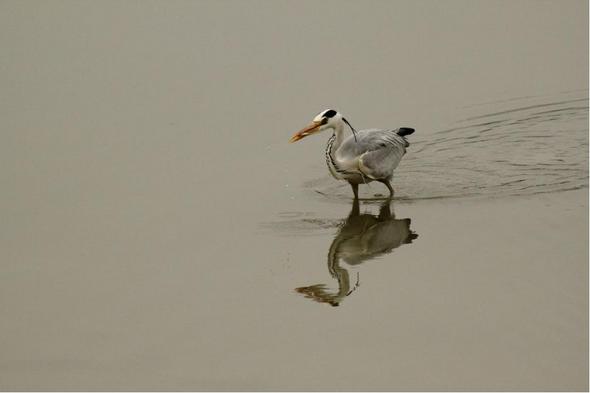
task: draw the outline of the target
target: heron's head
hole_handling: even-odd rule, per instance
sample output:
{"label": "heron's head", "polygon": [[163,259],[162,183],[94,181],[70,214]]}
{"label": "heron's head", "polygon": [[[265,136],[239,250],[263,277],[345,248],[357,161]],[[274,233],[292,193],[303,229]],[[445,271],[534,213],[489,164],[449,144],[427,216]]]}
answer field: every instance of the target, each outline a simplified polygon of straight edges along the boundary
{"label": "heron's head", "polygon": [[343,116],[337,111],[332,109],[328,109],[319,113],[313,120],[310,124],[301,130],[294,134],[290,140],[290,142],[295,142],[305,137],[315,133],[329,129],[333,129],[343,122]]}

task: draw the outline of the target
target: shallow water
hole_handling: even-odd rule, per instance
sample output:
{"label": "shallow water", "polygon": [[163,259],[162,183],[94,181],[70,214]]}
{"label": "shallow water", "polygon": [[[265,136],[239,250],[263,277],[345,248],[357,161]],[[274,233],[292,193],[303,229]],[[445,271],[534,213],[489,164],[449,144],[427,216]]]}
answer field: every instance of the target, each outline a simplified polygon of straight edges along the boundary
{"label": "shallow water", "polygon": [[[375,3],[311,2],[7,2],[0,2],[0,92],[1,273],[0,283],[0,390],[588,390],[588,7],[586,2],[404,1]],[[289,144],[289,137],[326,106],[341,110],[357,128],[413,126],[412,144],[394,177],[395,200],[384,205],[382,184],[361,185],[362,202],[354,205],[349,187],[330,178],[322,155],[328,134]]]}
{"label": "shallow water", "polygon": [[[588,161],[586,153],[588,149],[588,99],[585,91],[565,92],[553,97],[530,97],[506,100],[477,106],[478,111],[494,111],[490,113],[474,115],[456,122],[457,126],[434,132],[426,138],[411,138],[411,146],[393,181],[397,191],[392,204],[383,198],[387,193],[382,185],[368,184],[360,200],[364,206],[380,205],[361,213],[357,204],[352,203],[352,210],[346,219],[318,218],[311,212],[280,213],[276,221],[261,224],[279,235],[305,236],[328,230],[334,232],[334,238],[326,254],[328,271],[337,284],[331,291],[324,283],[295,289],[296,291],[316,301],[337,306],[359,286],[359,271],[352,280],[344,265],[354,266],[390,253],[399,246],[412,243],[418,236],[411,228],[411,218],[397,219],[390,211],[393,205],[419,202],[423,200],[476,198],[482,201],[492,198],[523,196],[583,189],[588,188]],[[316,199],[351,205],[351,191],[348,185],[326,176],[303,183],[310,196]]]}

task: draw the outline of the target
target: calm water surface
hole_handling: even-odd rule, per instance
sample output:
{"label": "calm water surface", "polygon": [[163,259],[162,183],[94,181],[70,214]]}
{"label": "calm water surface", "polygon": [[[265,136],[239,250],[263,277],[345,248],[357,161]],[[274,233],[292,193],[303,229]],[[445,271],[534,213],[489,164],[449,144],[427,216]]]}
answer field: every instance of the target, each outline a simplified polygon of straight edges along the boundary
{"label": "calm water surface", "polygon": [[[154,2],[1,2],[0,7],[0,123],[1,245],[0,309],[0,390],[588,390],[588,7],[585,1],[490,1],[427,2]],[[291,134],[328,106],[341,110],[357,128],[413,126],[417,131],[393,181],[397,193],[393,203],[383,203],[381,184],[362,186],[362,202],[353,204],[349,187],[330,178],[322,156],[329,134],[289,145]]]}

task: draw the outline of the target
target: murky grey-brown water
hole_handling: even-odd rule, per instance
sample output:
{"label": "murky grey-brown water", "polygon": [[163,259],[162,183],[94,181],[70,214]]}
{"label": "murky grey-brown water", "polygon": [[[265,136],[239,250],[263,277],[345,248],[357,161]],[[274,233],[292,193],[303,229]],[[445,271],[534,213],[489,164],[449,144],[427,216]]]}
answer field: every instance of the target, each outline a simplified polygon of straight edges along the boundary
{"label": "murky grey-brown water", "polygon": [[[0,3],[0,120],[1,244],[0,312],[0,390],[588,390],[588,7],[584,1],[306,2],[5,2]],[[391,205],[374,196],[386,192],[380,183],[361,186],[362,201],[353,204],[350,188],[329,178],[322,154],[328,134],[289,144],[289,136],[327,106],[341,110],[357,128],[411,126],[417,130],[393,182],[397,194]]]}

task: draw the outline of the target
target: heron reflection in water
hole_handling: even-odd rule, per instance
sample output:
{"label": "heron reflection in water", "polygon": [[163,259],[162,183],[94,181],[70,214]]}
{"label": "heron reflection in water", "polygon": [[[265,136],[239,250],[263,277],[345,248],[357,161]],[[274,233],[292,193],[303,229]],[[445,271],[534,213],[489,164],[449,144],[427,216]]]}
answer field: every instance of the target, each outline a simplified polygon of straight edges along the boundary
{"label": "heron reflection in water", "polygon": [[419,236],[410,230],[411,219],[396,219],[395,215],[391,213],[391,200],[387,200],[382,203],[378,215],[374,215],[366,213],[360,214],[359,199],[354,199],[351,212],[339,230],[330,247],[327,258],[328,269],[330,274],[338,283],[338,291],[331,291],[325,284],[318,284],[294,289],[305,296],[318,302],[337,306],[359,286],[358,272],[354,282],[351,286],[350,274],[347,269],[341,266],[341,261],[351,266],[359,265],[366,261],[385,254],[402,245],[410,243]]}

